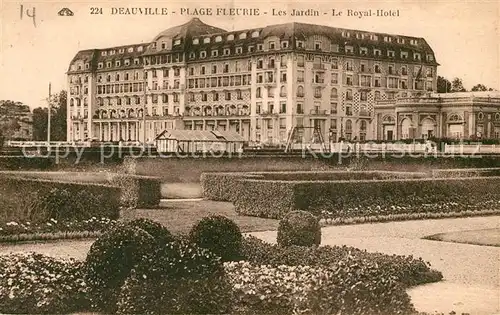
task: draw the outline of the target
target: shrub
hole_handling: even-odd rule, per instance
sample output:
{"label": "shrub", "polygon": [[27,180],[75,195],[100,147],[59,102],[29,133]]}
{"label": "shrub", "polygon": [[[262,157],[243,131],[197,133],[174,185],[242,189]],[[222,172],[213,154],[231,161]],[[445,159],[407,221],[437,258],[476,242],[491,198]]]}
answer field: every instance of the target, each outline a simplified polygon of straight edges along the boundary
{"label": "shrub", "polygon": [[0,255],[0,313],[49,314],[69,313],[84,310],[88,302],[86,298],[87,286],[83,279],[82,263],[72,260],[62,260],[34,253]]}
{"label": "shrub", "polygon": [[411,256],[388,255],[380,253],[370,253],[366,251],[351,247],[343,246],[331,246],[309,247],[292,246],[286,247],[267,243],[253,236],[244,238],[243,247],[243,255],[244,259],[254,265],[269,265],[275,267],[282,265],[297,266],[305,266],[329,268],[350,259],[350,261],[362,264],[368,263],[376,265],[385,276],[393,278],[406,286],[410,286],[439,281],[443,278],[441,273],[430,268],[430,264],[425,262],[421,259],[416,259]]}
{"label": "shrub", "polygon": [[120,288],[123,283],[130,273],[131,269],[143,259],[145,255],[153,251],[155,247],[156,241],[150,234],[139,228],[121,224],[103,234],[92,245],[86,259],[86,280],[90,289],[90,296],[93,307],[99,310],[113,313],[116,309],[116,303]]}
{"label": "shrub", "polygon": [[242,235],[238,225],[231,220],[223,216],[213,215],[202,219],[191,229],[189,237],[190,241],[198,246],[209,250],[218,256],[221,257],[222,261],[228,261],[239,260],[241,255]]}
{"label": "shrub", "polygon": [[137,266],[134,271],[128,278],[122,288],[118,303],[118,313],[123,314],[216,314],[227,313],[231,306],[231,289],[225,277],[224,269],[219,257],[205,249],[200,248],[192,244],[179,241],[174,241],[148,254]]}
{"label": "shrub", "polygon": [[289,213],[280,221],[277,234],[277,243],[283,246],[289,246],[293,245],[300,246],[316,246],[321,244],[321,229],[318,218],[310,213],[303,211],[293,211]]}
{"label": "shrub", "polygon": [[153,177],[125,174],[116,174],[112,176],[111,183],[112,185],[120,187],[122,190],[121,201],[123,206],[135,208],[150,208],[157,207],[161,198],[161,184],[158,178]]}
{"label": "shrub", "polygon": [[226,172],[224,173],[202,173],[200,177],[200,181],[202,190],[202,194],[204,198],[211,200],[218,201],[232,201],[238,189],[238,180],[242,178],[260,178],[263,176],[251,173],[235,172]]}
{"label": "shrub", "polygon": [[168,229],[159,223],[149,219],[144,218],[141,218],[128,222],[128,225],[139,228],[143,230],[149,234],[157,241],[158,245],[162,246],[166,244],[175,240],[175,238]]}

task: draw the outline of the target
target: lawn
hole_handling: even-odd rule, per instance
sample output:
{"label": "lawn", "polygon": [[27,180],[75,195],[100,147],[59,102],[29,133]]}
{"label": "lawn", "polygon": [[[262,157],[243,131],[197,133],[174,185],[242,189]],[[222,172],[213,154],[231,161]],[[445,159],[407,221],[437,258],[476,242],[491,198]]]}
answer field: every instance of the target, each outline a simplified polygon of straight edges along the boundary
{"label": "lawn", "polygon": [[159,209],[151,209],[133,210],[131,213],[123,214],[127,219],[132,218],[140,218],[138,217],[148,218],[158,222],[165,226],[173,233],[185,233],[189,231],[194,224],[202,218],[211,214],[223,215],[235,221],[243,232],[276,230],[278,226],[278,220],[268,219],[246,216],[240,216],[235,212],[233,204],[229,202],[220,202],[203,200],[197,201],[162,201]]}
{"label": "lawn", "polygon": [[465,231],[444,233],[437,234],[424,237],[424,239],[440,241],[449,242],[469,244],[475,245],[492,246],[500,247],[500,228],[496,228],[492,229],[486,229]]}
{"label": "lawn", "polygon": [[202,196],[201,186],[200,183],[161,183],[161,194],[162,198],[173,199],[186,199],[201,198]]}

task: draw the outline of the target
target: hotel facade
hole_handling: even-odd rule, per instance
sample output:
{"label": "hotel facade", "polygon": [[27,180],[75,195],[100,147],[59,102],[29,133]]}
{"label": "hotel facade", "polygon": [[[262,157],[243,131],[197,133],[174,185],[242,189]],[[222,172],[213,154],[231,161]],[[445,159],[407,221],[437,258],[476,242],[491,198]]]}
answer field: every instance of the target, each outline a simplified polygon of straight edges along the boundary
{"label": "hotel facade", "polygon": [[[96,140],[101,141],[152,141],[165,129],[215,130],[237,132],[249,143],[284,143],[292,127],[312,127],[321,132],[325,141],[335,141],[340,137],[352,140],[398,139],[415,135],[431,129],[426,117],[435,124],[449,119],[425,106],[424,115],[414,114],[415,108],[399,102],[422,98],[437,90],[437,63],[433,50],[423,38],[344,29],[301,23],[290,23],[237,31],[227,31],[204,23],[195,17],[185,24],[167,29],[147,43],[80,51],[72,60],[68,70],[68,141]],[[312,128],[298,128],[307,142],[312,136]],[[434,126],[435,135],[444,128]]]}

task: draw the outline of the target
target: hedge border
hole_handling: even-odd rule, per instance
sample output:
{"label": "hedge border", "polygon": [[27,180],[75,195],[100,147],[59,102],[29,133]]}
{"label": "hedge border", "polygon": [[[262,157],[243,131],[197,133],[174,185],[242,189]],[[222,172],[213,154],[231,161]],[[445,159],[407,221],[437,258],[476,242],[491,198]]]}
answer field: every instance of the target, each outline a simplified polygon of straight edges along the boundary
{"label": "hedge border", "polygon": [[[495,181],[495,183],[500,183],[500,176],[492,176],[490,177],[441,178],[419,178],[388,180],[350,180],[328,181],[292,181],[276,180],[240,179],[240,187],[233,201],[236,212],[241,215],[246,215],[277,219],[281,219],[284,214],[292,210],[323,211],[321,204],[326,200],[332,199],[329,197],[318,198],[332,187],[325,186],[325,191],[319,191],[319,195],[314,195],[310,198],[304,198],[304,194],[307,189],[314,189],[314,187],[308,187],[307,184],[319,186],[323,183],[327,184],[340,186],[343,184],[347,185],[345,189],[351,192],[357,187],[353,185],[360,184],[392,183],[397,182],[402,183],[406,182],[416,184],[420,182],[444,182],[443,187],[448,185],[452,181],[457,181],[457,187],[463,186],[460,182],[467,181],[472,185],[476,181]],[[382,186],[372,195],[379,197],[386,187]],[[399,191],[405,191],[405,189],[398,187]],[[368,200],[370,196],[364,196],[365,200]],[[413,195],[407,193],[407,197]],[[430,212],[418,212],[421,213],[432,213]]]}
{"label": "hedge border", "polygon": [[[500,215],[500,209],[490,209],[486,210],[474,211],[452,212],[422,213],[414,213],[400,214],[376,216],[358,217],[347,218],[325,219],[320,219],[320,223],[321,227],[354,225],[374,223],[393,222],[434,219],[439,220],[439,219],[460,218],[467,217],[490,216]],[[331,223],[327,222],[331,219]]]}
{"label": "hedge border", "polygon": [[[263,171],[249,172],[206,172],[201,174],[200,178],[200,182],[202,190],[202,196],[208,200],[219,201],[234,201],[235,193],[238,188],[239,181],[242,179],[259,179],[268,180],[263,176],[270,174],[276,174],[280,175],[285,174],[358,174],[381,174],[404,175],[411,176],[411,178],[424,178],[429,177],[428,173],[422,172],[408,172],[394,171],[374,170],[360,171],[338,170],[329,170],[327,171],[273,171],[267,172]],[[295,181],[293,180],[282,180],[285,181]]]}
{"label": "hedge border", "polygon": [[[11,235],[6,235],[0,236],[0,243],[29,243],[33,241],[49,241],[66,240],[70,240],[95,239],[101,236],[103,232],[82,231],[78,232],[57,232],[35,233],[27,233]],[[57,234],[65,234],[62,236]]]}

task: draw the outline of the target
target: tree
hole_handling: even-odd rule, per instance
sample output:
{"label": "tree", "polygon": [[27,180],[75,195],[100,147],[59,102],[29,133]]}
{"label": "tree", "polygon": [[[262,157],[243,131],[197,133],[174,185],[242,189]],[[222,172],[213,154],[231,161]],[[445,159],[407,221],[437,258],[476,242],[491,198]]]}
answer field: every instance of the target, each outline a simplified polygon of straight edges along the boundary
{"label": "tree", "polygon": [[452,92],[466,92],[466,90],[463,86],[463,83],[461,78],[455,77],[452,81],[451,93]]}
{"label": "tree", "polygon": [[473,87],[472,87],[471,91],[486,91],[488,90],[486,86],[482,84],[478,84],[476,85]]}
{"label": "tree", "polygon": [[0,133],[1,143],[5,140],[15,140],[16,137],[23,137],[18,133],[22,127],[21,122],[26,126],[30,123],[30,119],[31,113],[29,106],[22,103],[10,100],[0,100]]}
{"label": "tree", "polygon": [[[67,92],[63,89],[61,92],[51,95],[50,99],[51,109],[51,141],[66,141],[67,137]],[[33,136],[35,140],[47,140],[48,116],[48,108],[38,107],[33,112]]]}
{"label": "tree", "polygon": [[445,78],[441,76],[438,76],[437,81],[437,92],[440,93],[447,93],[451,91],[451,89],[452,85],[450,81]]}

